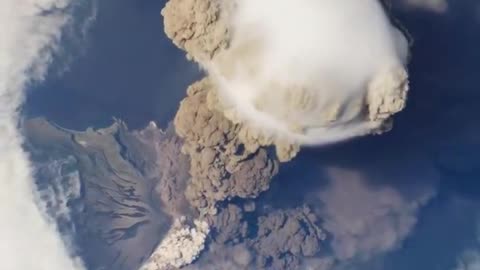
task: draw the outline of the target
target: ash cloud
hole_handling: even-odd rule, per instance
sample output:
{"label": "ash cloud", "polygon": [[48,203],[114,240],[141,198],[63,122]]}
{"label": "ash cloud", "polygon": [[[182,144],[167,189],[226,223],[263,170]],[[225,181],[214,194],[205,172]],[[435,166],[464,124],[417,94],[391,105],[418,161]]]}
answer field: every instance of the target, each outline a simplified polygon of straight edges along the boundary
{"label": "ash cloud", "polygon": [[326,238],[326,233],[319,225],[319,221],[316,215],[307,207],[282,210],[277,210],[267,214],[258,218],[258,222],[257,233],[251,243],[253,249],[257,252],[256,269],[299,269],[301,265],[301,261],[306,257],[312,257],[320,254],[324,247],[323,245]]}
{"label": "ash cloud", "polygon": [[[252,267],[279,269],[296,269],[302,266],[302,257],[317,255],[322,251],[321,242],[325,240],[323,227],[315,221],[318,213],[306,212],[304,217],[294,215],[299,209],[280,209],[276,211],[251,210],[259,217],[256,227],[260,234],[251,237],[245,233],[251,225],[243,218],[244,210],[228,202],[246,199],[254,199],[269,188],[271,180],[277,173],[279,163],[289,161],[298,154],[300,144],[324,144],[372,133],[380,133],[391,128],[391,116],[404,108],[408,90],[408,78],[405,66],[409,52],[406,37],[390,21],[380,2],[367,0],[359,2],[351,1],[234,1],[170,0],[162,11],[166,33],[175,45],[187,53],[188,58],[200,64],[208,73],[207,78],[193,84],[188,90],[188,95],[181,103],[174,122],[177,134],[184,139],[183,150],[191,159],[190,173],[192,177],[186,188],[186,196],[192,206],[210,223],[214,243],[205,250],[209,252],[196,263],[212,266],[210,258],[218,253],[213,246],[245,244],[255,251]],[[294,246],[310,236],[315,244],[311,248]],[[239,264],[225,259],[220,265]],[[321,263],[333,266],[332,260],[328,258]],[[289,230],[302,223],[296,234]],[[276,155],[272,155],[271,146],[276,149]],[[228,252],[220,257],[229,258]],[[352,50],[351,44],[359,45]]]}
{"label": "ash cloud", "polygon": [[233,269],[302,269],[303,258],[312,258],[321,254],[325,249],[326,233],[320,226],[320,221],[308,206],[285,209],[264,209],[260,208],[255,210],[244,204],[243,208],[235,204],[231,203],[219,210],[218,215],[211,217],[213,230],[211,234],[211,242],[205,252],[195,264],[184,268],[190,270],[210,268],[216,270]]}
{"label": "ash cloud", "polygon": [[[192,181],[187,190],[187,196],[193,204],[200,208],[210,208],[220,201],[237,197],[246,198],[256,197],[268,188],[268,182],[276,173],[277,160],[283,162],[292,159],[299,151],[299,143],[327,143],[389,128],[390,116],[404,108],[408,86],[407,75],[404,66],[408,53],[407,42],[402,33],[391,25],[380,3],[373,1],[364,1],[365,6],[347,1],[336,3],[329,1],[302,1],[298,3],[291,1],[253,3],[252,1],[183,1],[173,0],[168,2],[162,11],[166,35],[180,48],[186,51],[189,58],[195,60],[209,72],[209,77],[191,86],[186,99],[182,102],[175,119],[176,132],[185,140],[184,150],[191,158]],[[354,16],[350,19],[362,21],[356,29],[348,29],[345,41],[337,33],[344,32],[349,16],[339,15],[346,12]],[[266,113],[252,110],[249,101],[259,104],[265,102]],[[265,147],[275,145],[277,157],[271,157]],[[350,50],[347,41],[363,44],[356,50]],[[235,94],[246,93],[252,98],[245,104],[246,99]],[[246,82],[240,90],[235,84],[239,81]],[[251,177],[236,178],[236,174],[245,176],[248,170]],[[261,32],[248,33],[253,26]],[[277,78],[289,78],[293,80],[283,82]],[[267,111],[280,109],[286,107],[288,111]],[[320,35],[314,27],[321,27]],[[257,36],[264,36],[264,40],[259,40]],[[251,74],[260,74],[257,78]],[[310,108],[304,111],[304,105]],[[261,121],[249,121],[255,118]]]}
{"label": "ash cloud", "polygon": [[[214,92],[218,99],[216,110],[221,111],[228,120],[243,126],[248,139],[256,138],[260,145],[290,145],[289,153],[284,157],[280,156],[280,161],[290,160],[298,152],[293,150],[299,144],[325,144],[371,133],[380,133],[391,128],[391,116],[404,108],[408,90],[408,78],[405,67],[408,54],[408,44],[403,34],[391,24],[380,3],[373,0],[364,1],[360,3],[347,1],[303,1],[299,2],[284,0],[279,2],[227,1],[179,1],[171,0],[162,11],[165,22],[165,32],[178,47],[186,51],[188,56],[206,69],[215,87]],[[353,51],[348,44],[359,44]],[[362,23],[347,23],[349,20]]]}
{"label": "ash cloud", "polygon": [[354,260],[367,261],[373,257],[393,250],[399,247],[403,241],[408,237],[415,227],[420,209],[428,203],[435,195],[435,190],[434,186],[417,187],[406,195],[399,189],[393,186],[370,186],[369,181],[375,180],[365,178],[359,173],[345,169],[329,168],[326,175],[330,180],[327,186],[318,191],[316,195],[319,201],[319,214],[324,220],[323,227],[332,235],[331,244],[335,259],[342,261]]}
{"label": "ash cloud", "polygon": [[234,124],[224,117],[220,112],[210,109],[207,101],[212,85],[207,78],[192,85],[188,90],[188,95],[181,104],[174,121],[177,134],[185,140],[182,149],[190,158],[190,173],[192,178],[186,190],[186,195],[192,206],[209,211],[215,211],[216,203],[235,198],[255,198],[262,192],[266,191],[272,178],[278,171],[278,160],[265,149],[254,143],[248,144],[241,140],[239,136],[242,127]]}
{"label": "ash cloud", "polygon": [[71,14],[72,8],[70,1],[64,0],[7,0],[0,3],[0,33],[2,41],[0,47],[0,151],[0,177],[3,183],[0,193],[0,214],[2,218],[2,224],[0,228],[0,248],[1,268],[7,270],[33,269],[48,270],[83,269],[82,262],[77,258],[72,258],[70,252],[65,246],[53,221],[47,218],[47,210],[38,203],[40,199],[37,194],[31,166],[28,156],[22,148],[23,140],[21,132],[18,128],[20,119],[19,110],[24,99],[24,92],[32,82],[43,80],[52,61],[54,52],[59,49],[62,36],[62,31],[72,20]]}

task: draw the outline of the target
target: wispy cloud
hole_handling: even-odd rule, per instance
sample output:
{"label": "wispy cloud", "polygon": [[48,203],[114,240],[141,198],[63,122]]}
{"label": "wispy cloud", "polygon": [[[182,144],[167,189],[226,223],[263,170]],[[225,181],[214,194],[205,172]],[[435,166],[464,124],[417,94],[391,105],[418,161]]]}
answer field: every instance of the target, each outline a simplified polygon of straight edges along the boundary
{"label": "wispy cloud", "polygon": [[473,246],[464,250],[457,258],[457,262],[456,267],[452,270],[480,270],[480,220],[478,221],[477,222],[477,241],[476,246]]}
{"label": "wispy cloud", "polygon": [[463,253],[458,259],[458,264],[454,270],[480,270],[480,251],[472,249],[473,250],[468,250]]}
{"label": "wispy cloud", "polygon": [[371,187],[360,174],[338,169],[330,169],[329,174],[332,180],[328,188],[320,192],[319,196],[323,204],[322,212],[325,219],[325,228],[333,234],[332,245],[336,257],[342,260],[355,258],[368,259],[372,256],[396,249],[410,233],[416,224],[419,209],[429,201],[435,193],[431,187],[425,189],[411,198],[407,198],[395,188],[387,186]]}
{"label": "wispy cloud", "polygon": [[0,268],[6,270],[22,270],[26,269],[47,270],[66,270],[83,268],[81,261],[71,257],[69,253],[57,231],[56,226],[47,220],[46,214],[42,212],[37,203],[39,199],[36,193],[32,173],[32,168],[27,155],[22,147],[23,140],[19,126],[19,109],[24,99],[25,90],[30,83],[43,80],[52,61],[53,52],[57,50],[60,42],[63,28],[71,21],[69,0],[1,0],[0,5],[0,154],[0,213],[2,220],[0,227]]}
{"label": "wispy cloud", "polygon": [[418,8],[433,11],[433,12],[442,13],[447,11],[449,7],[447,0],[400,0],[401,4],[409,8]]}
{"label": "wispy cloud", "polygon": [[339,0],[317,1],[303,0],[295,1],[287,0],[237,1],[230,20],[232,36],[229,48],[219,53],[213,60],[203,64],[218,87],[220,101],[227,109],[226,116],[235,122],[242,122],[263,134],[277,139],[312,145],[333,143],[383,130],[390,125],[388,118],[404,108],[408,89],[408,77],[405,66],[409,49],[405,36],[391,24],[378,0]]}
{"label": "wispy cloud", "polygon": [[[331,254],[319,260],[307,260],[307,266],[317,269],[364,269],[358,266],[370,263],[401,247],[404,240],[412,234],[418,221],[418,217],[421,210],[436,194],[436,188],[433,184],[407,184],[405,180],[398,186],[393,183],[398,183],[397,178],[401,180],[406,175],[392,175],[390,171],[383,169],[369,174],[353,169],[334,167],[325,168],[325,174],[328,184],[311,193],[310,201],[315,207],[323,220],[323,226],[330,234],[330,240]],[[435,177],[434,171],[419,175],[409,174],[414,179],[421,177],[430,178]]]}

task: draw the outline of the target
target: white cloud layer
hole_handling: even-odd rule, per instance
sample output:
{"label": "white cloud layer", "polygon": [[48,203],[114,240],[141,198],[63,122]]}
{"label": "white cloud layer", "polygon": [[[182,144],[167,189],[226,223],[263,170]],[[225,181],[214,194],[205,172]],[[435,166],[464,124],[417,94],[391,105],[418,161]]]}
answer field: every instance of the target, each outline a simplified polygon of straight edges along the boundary
{"label": "white cloud layer", "polygon": [[407,41],[403,34],[391,24],[378,0],[236,0],[231,21],[232,39],[230,48],[220,53],[209,63],[203,63],[219,87],[219,95],[225,106],[225,115],[233,121],[246,122],[255,129],[261,130],[271,136],[275,136],[306,144],[318,144],[329,143],[369,133],[382,127],[386,119],[404,107],[408,85],[405,64],[408,53]]}
{"label": "white cloud layer", "polygon": [[23,140],[19,128],[19,108],[23,102],[25,89],[30,82],[42,80],[52,59],[52,53],[58,45],[63,27],[72,19],[67,15],[69,0],[1,0],[0,5],[0,180],[2,184],[0,188],[0,216],[2,221],[0,225],[0,270],[23,270],[27,269],[44,270],[60,270],[83,269],[80,260],[72,259],[53,223],[47,220],[46,214],[41,212],[37,204],[38,200],[32,175],[32,169],[27,155],[22,148]]}

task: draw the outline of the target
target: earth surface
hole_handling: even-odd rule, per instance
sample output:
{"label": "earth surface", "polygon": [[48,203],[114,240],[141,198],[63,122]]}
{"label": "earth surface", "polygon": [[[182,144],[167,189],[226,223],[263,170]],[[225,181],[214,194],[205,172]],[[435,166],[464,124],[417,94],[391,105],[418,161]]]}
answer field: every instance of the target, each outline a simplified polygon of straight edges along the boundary
{"label": "earth surface", "polygon": [[[228,198],[209,222],[217,226],[206,239],[206,248],[188,269],[267,269],[444,270],[478,270],[480,262],[479,220],[480,186],[480,93],[478,87],[480,65],[480,6],[475,0],[454,1],[444,12],[394,6],[392,13],[410,33],[413,43],[410,66],[411,89],[407,108],[395,118],[395,128],[383,136],[369,136],[325,147],[310,147],[302,149],[296,159],[279,167],[272,164],[268,169],[274,176],[270,185],[255,198]],[[190,178],[190,159],[182,150],[183,140],[175,133],[174,118],[188,87],[202,77],[202,71],[166,38],[160,11],[167,3],[159,0],[103,0],[98,2],[98,13],[82,49],[70,48],[73,59],[65,71],[61,63],[54,66],[47,80],[30,91],[23,109],[27,119],[25,123],[26,147],[35,165],[37,186],[64,238],[80,256],[90,270],[135,270],[146,262],[180,217],[193,217],[198,215],[188,204],[183,192]],[[261,161],[252,161],[251,168],[268,165],[268,150]]]}

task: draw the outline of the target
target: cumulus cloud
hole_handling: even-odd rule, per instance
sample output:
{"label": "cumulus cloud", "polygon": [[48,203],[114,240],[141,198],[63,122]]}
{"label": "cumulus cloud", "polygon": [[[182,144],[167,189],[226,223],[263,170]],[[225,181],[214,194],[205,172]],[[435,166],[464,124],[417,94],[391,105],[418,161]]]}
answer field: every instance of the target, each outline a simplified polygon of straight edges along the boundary
{"label": "cumulus cloud", "polygon": [[193,262],[201,253],[205,246],[205,242],[210,230],[208,223],[201,220],[194,220],[194,226],[184,225],[185,219],[177,219],[167,235],[153,253],[145,265],[142,266],[140,270],[160,270],[173,268],[180,268]]}
{"label": "cumulus cloud", "polygon": [[405,68],[408,52],[408,45],[405,36],[391,24],[380,2],[375,0],[354,1],[350,0],[303,0],[299,1],[285,0],[274,0],[260,1],[247,0],[243,1],[232,1],[233,5],[224,5],[222,14],[229,14],[227,24],[231,35],[229,48],[222,50],[210,61],[201,61],[218,87],[219,97],[223,104],[225,115],[234,122],[242,122],[269,136],[305,144],[324,144],[378,131],[388,126],[391,115],[403,109],[408,88],[408,80]]}
{"label": "cumulus cloud", "polygon": [[19,109],[24,97],[24,91],[30,82],[44,79],[49,64],[52,60],[52,53],[58,46],[63,27],[69,23],[69,0],[5,0],[0,2],[0,33],[1,37],[0,50],[0,175],[3,185],[0,189],[0,213],[2,220],[0,227],[0,268],[7,270],[31,269],[50,270],[83,269],[82,264],[78,259],[72,259],[53,224],[47,220],[46,216],[37,205],[38,199],[35,190],[31,167],[27,155],[22,148],[23,140],[19,128]]}

